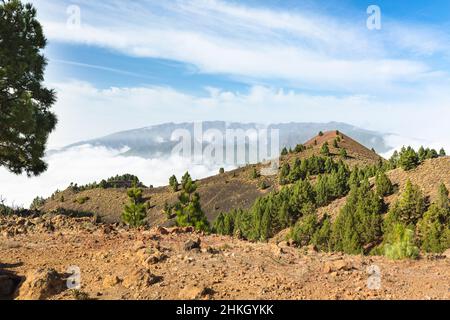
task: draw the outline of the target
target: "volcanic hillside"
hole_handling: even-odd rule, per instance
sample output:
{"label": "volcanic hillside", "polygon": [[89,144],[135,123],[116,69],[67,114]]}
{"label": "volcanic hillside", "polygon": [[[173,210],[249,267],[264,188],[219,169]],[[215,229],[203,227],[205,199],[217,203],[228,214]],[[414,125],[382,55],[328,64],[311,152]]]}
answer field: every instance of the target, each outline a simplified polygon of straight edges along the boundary
{"label": "volcanic hillside", "polygon": [[[227,212],[235,208],[248,209],[257,198],[274,190],[278,190],[280,186],[278,176],[252,178],[251,174],[255,168],[259,171],[268,165],[258,164],[244,167],[198,181],[198,189],[201,199],[201,205],[207,216],[212,221],[221,212]],[[58,193],[46,200],[45,204],[39,209],[43,212],[56,212],[62,209],[77,215],[97,215],[103,222],[118,223],[124,206],[128,202],[126,189],[102,189],[98,188],[74,193],[70,188]],[[292,163],[297,159],[309,158],[314,155],[320,155],[321,148],[324,143],[328,143],[331,155],[335,161],[342,160],[351,166],[375,164],[379,162],[381,157],[346,135],[335,131],[331,131],[318,135],[305,143],[306,150],[299,152],[293,152],[281,157],[280,163]],[[144,196],[150,203],[150,208],[148,212],[148,220],[151,225],[165,224],[166,220],[163,210],[165,202],[172,204],[177,201],[178,193],[174,193],[170,187],[144,188]],[[340,149],[346,149],[347,157],[339,156]],[[339,141],[337,149],[334,141],[337,137]],[[267,188],[261,188],[263,181]]]}
{"label": "volcanic hillside", "polygon": [[[419,186],[424,196],[427,197],[429,202],[431,203],[436,199],[439,186],[443,183],[450,190],[450,157],[443,157],[439,158],[426,160],[421,165],[414,169],[409,171],[406,171],[400,168],[387,172],[387,175],[394,185],[396,192],[392,195],[385,198],[384,201],[388,206],[396,201],[404,189],[408,180],[410,180],[412,184]],[[334,201],[326,207],[319,208],[319,214],[322,215],[326,213],[335,219],[341,208],[346,204],[347,197],[345,197]],[[371,179],[371,183],[374,184],[374,179]]]}

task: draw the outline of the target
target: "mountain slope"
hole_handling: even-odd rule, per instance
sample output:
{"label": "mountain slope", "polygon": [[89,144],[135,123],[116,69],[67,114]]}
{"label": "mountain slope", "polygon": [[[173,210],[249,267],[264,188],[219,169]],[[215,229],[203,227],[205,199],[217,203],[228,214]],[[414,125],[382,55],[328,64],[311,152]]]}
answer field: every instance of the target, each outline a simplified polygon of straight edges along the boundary
{"label": "mountain slope", "polygon": [[[398,198],[404,189],[408,180],[419,187],[425,196],[429,199],[430,203],[437,199],[436,198],[438,189],[441,183],[444,183],[449,190],[450,188],[450,157],[442,157],[440,158],[427,160],[415,169],[409,171],[405,171],[400,168],[387,172],[387,175],[396,188],[396,192],[392,195],[384,199],[387,205],[394,203]],[[322,215],[328,213],[333,219],[338,215],[340,210],[346,204],[346,197],[336,200],[327,206],[319,209],[319,214]],[[373,184],[373,179],[371,181]]]}
{"label": "mountain slope", "polygon": [[[127,149],[122,154],[128,156],[138,156],[146,158],[165,157],[170,156],[172,150],[179,141],[172,141],[172,134],[177,130],[186,130],[194,137],[194,123],[180,123],[180,124],[168,123],[149,127],[121,132],[116,133],[100,138],[81,142],[70,145],[61,150],[65,150],[77,146],[88,144],[95,146],[101,146],[118,150]],[[370,148],[374,148],[381,153],[388,152],[391,148],[386,143],[384,139],[384,134],[359,128],[354,126],[343,123],[332,122],[328,123],[294,123],[264,125],[255,123],[229,123],[221,121],[212,121],[208,122],[202,122],[202,132],[213,129],[218,130],[224,134],[227,129],[256,130],[263,128],[279,130],[280,136],[280,147],[293,147],[300,142],[303,142],[321,131],[339,130],[346,133]],[[54,150],[49,152],[51,154],[59,151]]]}
{"label": "mountain slope", "polygon": [[[198,191],[200,195],[202,207],[209,220],[213,221],[220,212],[227,212],[233,209],[248,209],[258,197],[280,188],[278,176],[262,176],[255,179],[250,176],[255,167],[260,172],[265,165],[257,164],[248,166],[204,179],[198,181]],[[41,210],[45,212],[57,211],[62,209],[80,213],[92,213],[99,216],[104,222],[119,222],[122,210],[127,200],[126,189],[100,189],[95,189],[78,192],[68,189],[47,200]],[[331,145],[336,136],[336,131],[330,131],[321,137],[317,136],[310,141],[319,140],[323,142],[328,141],[330,145],[331,156],[337,161],[341,159],[351,166],[358,165],[377,164],[380,160],[380,156],[360,144],[348,136],[340,134],[342,138],[339,147],[347,149],[348,157],[344,158],[338,155],[338,150]],[[166,219],[163,211],[165,203],[172,204],[177,201],[178,193],[174,193],[169,187],[144,189],[144,196],[150,203],[151,207],[148,213],[148,221],[154,225],[163,223]],[[303,152],[294,153],[281,157],[281,163],[291,163],[297,159],[308,158],[314,155],[320,155],[321,146],[317,144],[311,146]],[[261,185],[264,181],[267,188],[262,190]]]}

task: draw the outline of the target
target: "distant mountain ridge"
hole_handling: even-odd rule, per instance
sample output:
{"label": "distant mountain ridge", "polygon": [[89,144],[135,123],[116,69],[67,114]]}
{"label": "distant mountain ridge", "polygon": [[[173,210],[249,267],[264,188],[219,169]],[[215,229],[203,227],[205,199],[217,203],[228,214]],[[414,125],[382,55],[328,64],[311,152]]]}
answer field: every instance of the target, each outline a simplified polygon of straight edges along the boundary
{"label": "distant mountain ridge", "polygon": [[[336,122],[322,123],[296,123],[296,122],[266,125],[255,123],[246,123],[215,121],[202,122],[203,132],[212,129],[216,129],[224,133],[226,129],[240,129],[244,130],[265,128],[269,129],[278,129],[280,133],[280,148],[286,147],[293,148],[300,143],[304,143],[311,137],[315,135],[320,131],[339,130],[346,133],[370,149],[373,148],[379,153],[384,153],[392,149],[386,142],[384,138],[386,134],[359,128],[350,124]],[[93,146],[109,148],[119,150],[126,148],[128,149],[121,154],[125,156],[137,156],[145,158],[162,158],[170,156],[172,149],[180,142],[171,140],[172,133],[176,130],[184,129],[189,131],[193,137],[194,123],[166,123],[138,129],[119,132],[100,138],[84,141],[69,145],[58,151],[53,150],[51,153],[66,150],[73,147],[89,144]]]}

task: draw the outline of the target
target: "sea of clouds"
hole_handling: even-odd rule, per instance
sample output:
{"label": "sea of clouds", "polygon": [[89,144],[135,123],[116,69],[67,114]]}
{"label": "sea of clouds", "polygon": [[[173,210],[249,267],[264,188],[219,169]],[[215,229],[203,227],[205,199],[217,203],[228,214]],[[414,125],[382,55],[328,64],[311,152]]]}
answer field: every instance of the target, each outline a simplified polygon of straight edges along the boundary
{"label": "sea of clouds", "polygon": [[[49,169],[40,176],[30,178],[25,175],[15,175],[0,167],[0,199],[6,200],[6,204],[17,207],[28,207],[36,196],[48,197],[57,190],[64,190],[72,182],[82,185],[108,178],[115,175],[128,173],[138,176],[143,183],[148,186],[152,185],[155,187],[167,185],[169,177],[175,174],[179,179],[187,170],[196,180],[217,174],[221,166],[228,170],[235,168],[231,165],[216,164],[206,161],[199,163],[193,161],[180,155],[149,159],[133,156],[122,156],[126,149],[117,150],[89,145],[83,145],[53,153],[45,158]],[[450,145],[444,141],[440,142],[431,142],[427,140],[412,138],[408,138],[398,135],[387,135],[385,138],[387,145],[394,146],[391,151],[381,155],[387,160],[395,150],[399,150],[403,145],[410,145],[417,149],[422,145],[438,150],[442,147],[446,147],[447,154],[450,150]]]}
{"label": "sea of clouds", "polygon": [[[195,164],[188,159],[173,155],[169,157],[154,159],[146,159],[139,157],[125,157],[120,154],[125,150],[115,150],[102,147],[94,147],[90,145],[84,145],[50,155],[46,159],[49,166],[47,171],[38,177],[29,178],[25,175],[17,176],[0,167],[0,197],[6,200],[7,204],[17,207],[28,207],[36,196],[49,197],[56,189],[63,190],[72,182],[82,185],[101,180],[119,174],[129,173],[138,176],[143,183],[148,186],[152,185],[155,187],[167,185],[169,177],[174,174],[179,178],[187,171],[196,179],[207,177],[218,173],[221,166],[217,164],[206,163],[202,164]],[[233,168],[228,165],[227,170]]]}

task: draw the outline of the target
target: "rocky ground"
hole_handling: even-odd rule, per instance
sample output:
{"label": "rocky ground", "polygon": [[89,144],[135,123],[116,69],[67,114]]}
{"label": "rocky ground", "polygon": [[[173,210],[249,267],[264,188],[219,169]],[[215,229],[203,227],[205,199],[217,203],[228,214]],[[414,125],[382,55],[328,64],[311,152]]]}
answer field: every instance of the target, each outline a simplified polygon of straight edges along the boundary
{"label": "rocky ground", "polygon": [[[109,225],[98,225],[88,218],[70,218],[61,216],[48,215],[34,218],[0,217],[0,299],[35,299],[450,299],[450,253],[439,256],[427,256],[415,261],[390,261],[382,257],[365,257],[315,252],[314,248],[299,249],[291,247],[285,242],[276,244],[251,243],[227,237],[197,234],[188,229],[174,228],[170,229],[156,228],[149,230],[131,230]],[[75,266],[79,268],[81,286],[79,290],[67,289],[67,281]]]}

